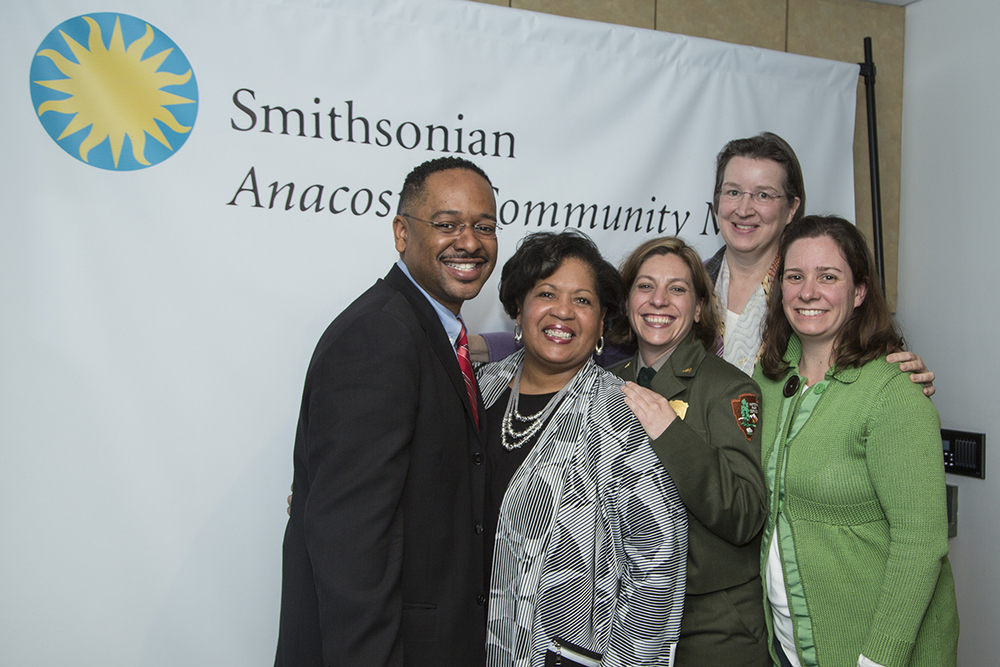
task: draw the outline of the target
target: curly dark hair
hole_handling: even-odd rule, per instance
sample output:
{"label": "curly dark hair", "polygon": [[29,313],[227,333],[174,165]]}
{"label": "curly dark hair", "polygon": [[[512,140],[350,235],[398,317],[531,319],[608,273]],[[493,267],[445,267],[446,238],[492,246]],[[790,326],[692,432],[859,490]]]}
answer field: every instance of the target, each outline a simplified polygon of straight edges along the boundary
{"label": "curly dark hair", "polygon": [[786,226],[780,241],[778,271],[769,296],[768,309],[763,332],[764,348],[760,361],[764,375],[774,381],[783,377],[789,367],[784,358],[793,331],[784,313],[782,279],[788,249],[793,242],[805,238],[830,237],[837,245],[848,263],[855,286],[866,285],[865,299],[853,312],[838,334],[835,344],[833,364],[836,368],[859,367],[872,360],[903,349],[904,340],[894,322],[875,270],[873,257],[861,232],[850,222],[836,216],[805,216],[795,224]]}
{"label": "curly dark hair", "polygon": [[516,251],[503,266],[499,288],[500,300],[507,314],[514,320],[518,316],[528,293],[539,281],[549,277],[568,259],[575,258],[587,264],[592,272],[600,308],[604,316],[605,331],[613,330],[621,319],[625,295],[624,285],[620,275],[613,265],[604,259],[595,243],[586,235],[574,229],[567,229],[559,233],[539,232],[526,235],[520,242]]}
{"label": "curly dark hair", "polygon": [[785,175],[782,187],[789,201],[797,197],[799,201],[799,205],[792,219],[793,224],[805,215],[806,195],[802,170],[795,152],[783,138],[771,132],[764,132],[753,137],[733,140],[728,143],[717,156],[716,183],[713,198],[714,211],[718,214],[722,185],[726,167],[733,157],[742,157],[750,159],[769,159],[782,166]]}
{"label": "curly dark hair", "polygon": [[427,178],[434,173],[452,169],[466,169],[479,175],[487,181],[492,187],[492,183],[486,173],[477,165],[466,159],[452,156],[446,156],[427,161],[414,168],[406,177],[400,193],[399,202],[397,208],[397,216],[415,208],[425,195],[425,186]]}

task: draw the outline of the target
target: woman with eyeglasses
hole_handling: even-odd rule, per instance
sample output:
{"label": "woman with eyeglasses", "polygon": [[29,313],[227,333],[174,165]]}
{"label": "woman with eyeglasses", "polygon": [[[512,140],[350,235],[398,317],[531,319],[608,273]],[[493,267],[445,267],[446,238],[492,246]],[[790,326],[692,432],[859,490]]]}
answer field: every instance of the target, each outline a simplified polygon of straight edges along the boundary
{"label": "woman with eyeglasses", "polygon": [[723,358],[750,375],[761,349],[761,326],[766,312],[767,296],[772,284],[776,267],[778,240],[785,227],[801,218],[805,209],[805,191],[802,173],[797,157],[786,141],[771,133],[764,133],[755,137],[730,141],[718,155],[713,204],[725,244],[706,264],[722,316]]}

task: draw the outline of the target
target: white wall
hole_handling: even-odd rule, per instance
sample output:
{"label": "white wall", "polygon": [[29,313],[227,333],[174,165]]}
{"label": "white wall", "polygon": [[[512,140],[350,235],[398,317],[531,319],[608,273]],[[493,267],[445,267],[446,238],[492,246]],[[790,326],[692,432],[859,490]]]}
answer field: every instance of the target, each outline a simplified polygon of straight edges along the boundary
{"label": "white wall", "polygon": [[1000,304],[996,262],[1000,239],[998,214],[1000,137],[996,111],[1000,103],[1000,70],[997,66],[996,30],[1000,25],[1000,4],[993,0],[921,0],[906,8],[898,312],[909,343],[938,375],[936,402],[944,427],[987,433],[987,480],[948,475],[948,483],[959,485],[959,534],[951,542],[951,559],[955,574],[962,629],[959,650],[959,666],[968,667],[997,664],[1000,653],[1000,574],[997,570],[1000,530],[996,510],[1000,505],[1000,469],[996,455],[1000,366],[995,340],[1000,327]]}

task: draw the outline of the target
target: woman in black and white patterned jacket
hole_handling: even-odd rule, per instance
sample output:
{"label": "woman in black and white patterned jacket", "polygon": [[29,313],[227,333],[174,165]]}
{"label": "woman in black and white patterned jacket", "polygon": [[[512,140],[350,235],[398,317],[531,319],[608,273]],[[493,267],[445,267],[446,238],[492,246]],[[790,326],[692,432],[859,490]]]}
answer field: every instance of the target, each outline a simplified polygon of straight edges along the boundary
{"label": "woman in black and white patterned jacket", "polygon": [[650,449],[648,436],[625,403],[619,379],[595,365],[591,355],[603,346],[604,326],[619,316],[625,291],[618,273],[585,235],[569,230],[559,234],[540,233],[527,236],[503,269],[499,296],[506,310],[515,320],[525,348],[505,360],[481,367],[477,374],[487,412],[489,476],[486,506],[487,570],[489,593],[487,654],[490,667],[541,667],[554,644],[579,647],[607,666],[671,665],[678,636],[684,596],[687,528],[684,509],[671,478]]}

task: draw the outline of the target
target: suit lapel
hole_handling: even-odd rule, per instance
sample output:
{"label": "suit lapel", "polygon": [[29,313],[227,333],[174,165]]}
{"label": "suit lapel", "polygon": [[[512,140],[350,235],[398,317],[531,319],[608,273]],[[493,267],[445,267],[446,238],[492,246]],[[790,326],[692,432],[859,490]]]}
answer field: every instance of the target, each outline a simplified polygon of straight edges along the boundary
{"label": "suit lapel", "polygon": [[[456,353],[449,340],[437,313],[427,299],[397,265],[394,265],[386,276],[385,281],[399,292],[411,305],[422,327],[426,332],[431,348],[446,370],[448,376],[461,399],[470,422],[475,423],[464,380],[458,362]],[[485,424],[482,401],[477,390],[477,400],[479,404],[480,426],[480,435]]]}
{"label": "suit lapel", "polygon": [[682,392],[687,387],[681,379],[677,377],[671,364],[671,360],[669,358],[664,366],[656,374],[652,380],[650,388],[651,389],[667,399],[672,399]]}

